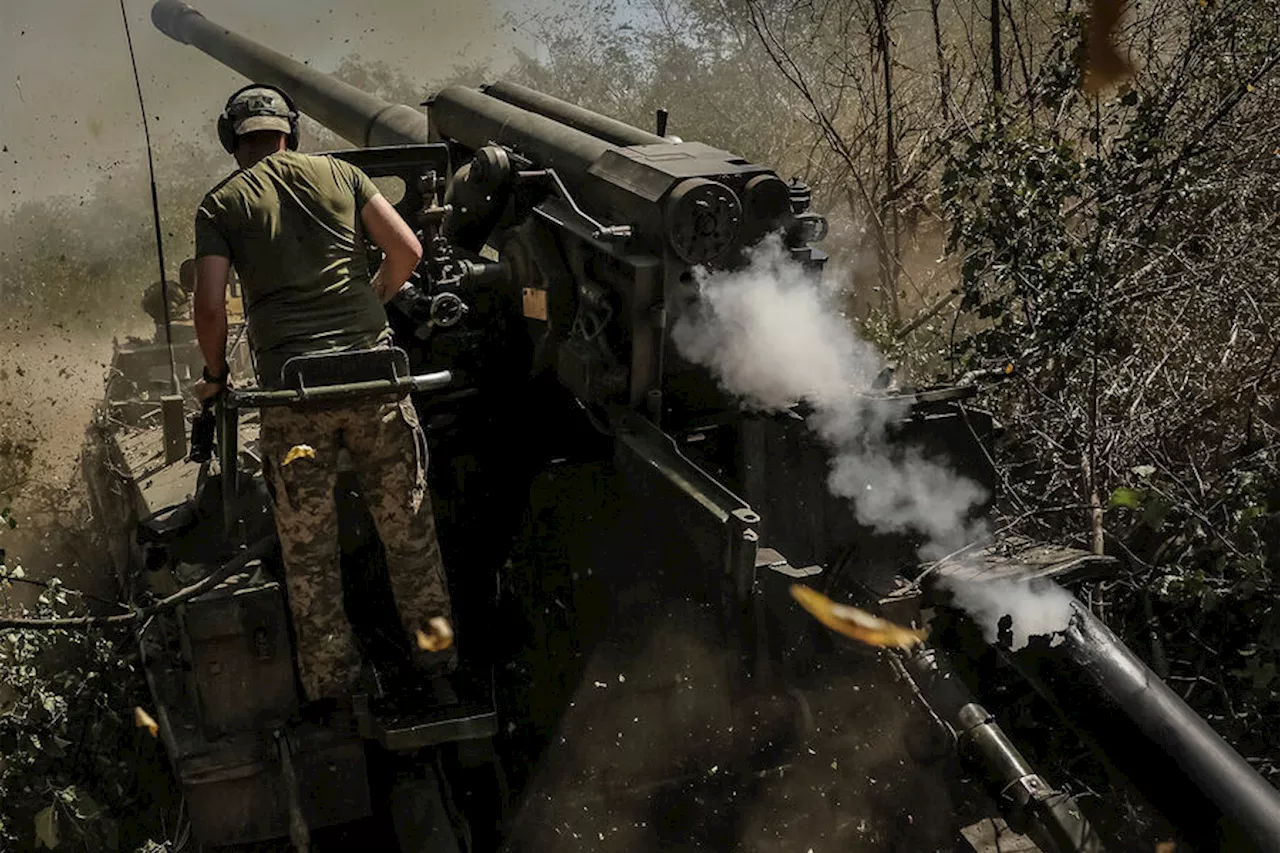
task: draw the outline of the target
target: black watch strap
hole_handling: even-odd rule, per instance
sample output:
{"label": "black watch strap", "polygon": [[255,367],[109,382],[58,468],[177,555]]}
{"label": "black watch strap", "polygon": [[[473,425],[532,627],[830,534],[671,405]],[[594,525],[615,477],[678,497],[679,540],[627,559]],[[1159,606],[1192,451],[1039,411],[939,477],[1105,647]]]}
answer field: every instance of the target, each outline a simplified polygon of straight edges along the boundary
{"label": "black watch strap", "polygon": [[229,374],[229,367],[224,364],[222,373],[219,377],[211,375],[207,365],[202,369],[202,378],[206,383],[221,384],[225,383]]}

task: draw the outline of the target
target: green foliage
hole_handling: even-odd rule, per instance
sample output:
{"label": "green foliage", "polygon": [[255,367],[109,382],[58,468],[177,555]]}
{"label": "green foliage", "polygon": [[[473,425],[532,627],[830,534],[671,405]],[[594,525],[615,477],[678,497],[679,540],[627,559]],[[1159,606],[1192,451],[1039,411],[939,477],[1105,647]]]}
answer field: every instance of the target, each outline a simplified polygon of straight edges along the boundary
{"label": "green foliage", "polygon": [[550,7],[528,6],[508,16],[508,23],[539,43],[537,55],[521,57],[509,76],[516,81],[650,131],[658,108],[670,111],[669,133],[731,151],[758,162],[767,163],[783,174],[811,174],[813,130],[796,108],[795,96],[773,68],[767,53],[753,33],[744,11],[712,0],[573,0]]}
{"label": "green foliage", "polygon": [[1088,309],[1096,270],[1095,260],[1067,230],[1061,211],[1080,196],[1083,165],[1066,142],[1028,128],[1024,133],[995,116],[983,125],[978,136],[961,146],[942,174],[941,198],[952,225],[947,248],[964,253],[961,269],[962,309],[987,322],[982,330],[962,341],[969,357],[1017,356],[1075,326]]}
{"label": "green foliage", "polygon": [[1120,487],[1115,489],[1112,493],[1108,504],[1113,507],[1123,507],[1131,509],[1141,509],[1146,496],[1143,491],[1125,487]]}
{"label": "green foliage", "polygon": [[1277,353],[1280,304],[1272,270],[1280,245],[1274,222],[1275,145],[1262,129],[1273,110],[1280,37],[1271,0],[1244,0],[1211,12],[1191,13],[1193,20],[1142,17],[1133,25],[1167,48],[1132,86],[1096,102],[1078,94],[1067,18],[1025,98],[993,99],[965,136],[945,145],[939,200],[951,228],[948,247],[960,263],[961,309],[971,321],[955,339],[952,357],[960,366],[1000,356],[1018,363],[1021,379],[1002,389],[994,401],[1007,428],[1005,505],[1037,536],[1091,541],[1094,502],[1098,502],[1108,550],[1124,558],[1130,571],[1110,612],[1137,637],[1150,626],[1141,603],[1149,596],[1174,672],[1202,712],[1219,722],[1246,755],[1277,754],[1280,699],[1274,680],[1280,623],[1275,604],[1280,526]]}
{"label": "green foliage", "polygon": [[[34,850],[42,846],[61,851],[95,851],[130,850],[145,842],[148,830],[155,830],[155,802],[146,776],[164,773],[157,747],[133,725],[132,708],[143,701],[145,690],[134,663],[131,637],[108,638],[95,632],[33,631],[0,631],[0,797],[0,848]],[[20,607],[21,613],[50,617],[64,612],[69,596],[57,579],[50,579],[30,607]],[[25,573],[19,565],[0,573],[0,591],[12,592]]]}

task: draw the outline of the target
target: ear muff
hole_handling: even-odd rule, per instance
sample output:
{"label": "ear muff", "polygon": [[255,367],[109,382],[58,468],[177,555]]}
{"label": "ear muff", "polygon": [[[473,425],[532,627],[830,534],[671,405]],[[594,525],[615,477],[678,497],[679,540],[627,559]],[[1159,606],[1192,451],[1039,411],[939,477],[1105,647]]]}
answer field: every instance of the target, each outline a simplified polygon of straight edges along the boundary
{"label": "ear muff", "polygon": [[279,94],[289,108],[288,118],[290,129],[285,142],[289,151],[297,150],[299,143],[299,113],[293,100],[287,92],[273,84],[252,83],[233,92],[228,99],[217,121],[217,131],[220,143],[228,153],[234,153],[238,143],[238,138],[234,132],[229,110],[236,97],[248,90],[262,88],[271,90]]}

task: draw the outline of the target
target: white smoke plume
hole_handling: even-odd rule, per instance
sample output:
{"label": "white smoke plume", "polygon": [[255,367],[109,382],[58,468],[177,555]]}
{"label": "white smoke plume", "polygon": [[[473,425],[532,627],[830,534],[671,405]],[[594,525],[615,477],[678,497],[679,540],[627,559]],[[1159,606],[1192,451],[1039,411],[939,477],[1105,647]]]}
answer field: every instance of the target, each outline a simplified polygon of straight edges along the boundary
{"label": "white smoke plume", "polygon": [[944,579],[939,584],[953,593],[956,605],[965,610],[982,629],[987,642],[994,643],[998,641],[1000,620],[1007,616],[1011,617],[1011,649],[1016,651],[1026,646],[1032,636],[1055,636],[1050,645],[1056,645],[1062,641],[1061,635],[1068,627],[1072,613],[1073,595],[1049,580],[1018,581],[1008,580],[984,581],[962,581]]}
{"label": "white smoke plume", "polygon": [[969,518],[970,511],[986,497],[982,487],[914,451],[892,446],[885,438],[890,424],[905,414],[906,406],[866,393],[886,363],[874,346],[858,337],[851,321],[837,306],[837,294],[789,256],[780,239],[771,236],[752,250],[747,268],[731,272],[695,271],[700,303],[677,320],[672,339],[686,359],[709,367],[725,389],[759,410],[780,411],[803,401],[813,409],[807,423],[832,450],[833,460],[828,485],[833,494],[852,499],[860,522],[883,532],[915,532],[927,538],[920,555],[928,559],[945,555],[981,536],[982,528]]}

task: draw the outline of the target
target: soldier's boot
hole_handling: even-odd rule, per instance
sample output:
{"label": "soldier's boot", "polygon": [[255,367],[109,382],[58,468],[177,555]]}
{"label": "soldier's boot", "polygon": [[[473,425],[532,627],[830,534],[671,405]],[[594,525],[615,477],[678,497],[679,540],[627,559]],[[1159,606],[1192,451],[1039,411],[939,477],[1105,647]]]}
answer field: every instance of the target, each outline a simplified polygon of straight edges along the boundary
{"label": "soldier's boot", "polygon": [[414,645],[411,649],[411,662],[413,670],[418,676],[429,679],[446,677],[454,673],[458,669],[459,657],[456,642],[447,649],[436,652],[426,651]]}
{"label": "soldier's boot", "polygon": [[449,677],[457,668],[457,650],[452,648],[441,652],[431,653],[415,648],[409,658],[379,662],[375,670],[376,692],[369,692],[371,706],[384,710],[411,710],[431,706],[443,706],[460,704]]}

